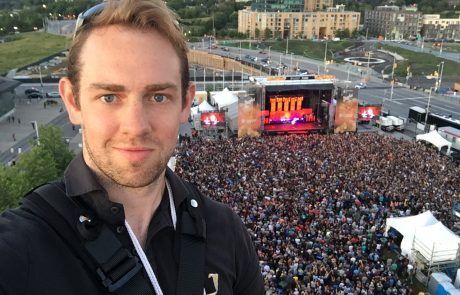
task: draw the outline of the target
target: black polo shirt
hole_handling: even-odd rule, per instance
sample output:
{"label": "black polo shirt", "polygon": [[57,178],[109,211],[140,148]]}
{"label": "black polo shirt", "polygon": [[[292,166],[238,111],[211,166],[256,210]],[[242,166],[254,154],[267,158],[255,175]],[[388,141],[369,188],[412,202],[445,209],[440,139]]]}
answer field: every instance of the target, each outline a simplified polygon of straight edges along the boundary
{"label": "black polo shirt", "polygon": [[[47,221],[22,207],[3,213],[0,218],[0,294],[109,294],[102,285],[96,272],[88,268],[74,252],[65,239],[49,225]],[[206,238],[205,285],[206,293],[213,294],[216,290],[218,295],[233,294],[263,294],[264,290],[258,262],[252,242],[240,218],[224,205],[203,196],[202,210],[206,223]],[[64,180],[68,197],[72,198],[94,214],[112,230],[127,249],[135,249],[124,225],[125,216],[122,204],[110,202],[106,192],[98,182],[95,176],[86,164],[81,154],[68,165]],[[168,192],[166,188],[161,202],[150,223],[144,251],[155,273],[164,294],[175,294],[179,259],[177,248],[179,241],[174,229],[170,213]],[[171,186],[176,209],[181,210],[189,192],[183,181],[167,168],[166,176]]]}

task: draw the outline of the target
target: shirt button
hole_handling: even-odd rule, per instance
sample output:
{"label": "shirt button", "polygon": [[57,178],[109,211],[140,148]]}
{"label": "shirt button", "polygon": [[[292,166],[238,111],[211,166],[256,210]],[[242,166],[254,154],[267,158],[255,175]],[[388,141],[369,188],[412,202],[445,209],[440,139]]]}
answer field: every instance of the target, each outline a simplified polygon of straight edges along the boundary
{"label": "shirt button", "polygon": [[113,205],[110,209],[110,210],[112,213],[113,214],[118,214],[120,210],[118,207],[114,206]]}
{"label": "shirt button", "polygon": [[120,234],[123,232],[124,232],[125,228],[124,226],[118,226],[116,229],[117,233]]}

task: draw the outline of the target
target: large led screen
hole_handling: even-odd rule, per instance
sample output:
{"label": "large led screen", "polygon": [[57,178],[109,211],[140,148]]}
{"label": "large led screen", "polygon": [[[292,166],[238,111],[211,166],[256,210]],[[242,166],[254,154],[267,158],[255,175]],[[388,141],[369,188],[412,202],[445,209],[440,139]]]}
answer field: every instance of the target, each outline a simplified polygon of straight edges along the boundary
{"label": "large led screen", "polygon": [[221,126],[225,126],[225,112],[209,112],[205,113],[201,113],[200,122],[201,120],[201,127],[204,128],[217,127]]}

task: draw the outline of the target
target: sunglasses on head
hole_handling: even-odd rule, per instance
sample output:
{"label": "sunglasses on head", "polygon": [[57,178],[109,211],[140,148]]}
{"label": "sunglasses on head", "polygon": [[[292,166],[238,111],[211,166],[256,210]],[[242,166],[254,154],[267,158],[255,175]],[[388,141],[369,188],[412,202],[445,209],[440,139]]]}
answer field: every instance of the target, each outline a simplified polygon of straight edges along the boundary
{"label": "sunglasses on head", "polygon": [[101,2],[103,3],[98,4],[79,14],[76,22],[76,26],[74,32],[73,38],[75,38],[79,31],[81,27],[83,27],[87,22],[88,24],[89,19],[94,16],[97,15],[103,11],[106,5],[106,2]]}

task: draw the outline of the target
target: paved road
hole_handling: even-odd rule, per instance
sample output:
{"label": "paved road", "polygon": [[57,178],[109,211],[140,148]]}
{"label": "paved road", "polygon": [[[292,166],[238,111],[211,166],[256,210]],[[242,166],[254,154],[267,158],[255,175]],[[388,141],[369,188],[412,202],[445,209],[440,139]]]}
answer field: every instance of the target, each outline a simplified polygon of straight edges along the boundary
{"label": "paved road", "polygon": [[[14,160],[21,153],[27,152],[31,148],[31,144],[35,142],[37,138],[36,132],[33,128],[31,122],[36,120],[39,125],[52,125],[61,127],[63,131],[64,139],[74,137],[78,130],[73,130],[61,101],[56,105],[44,107],[43,100],[31,100],[25,99],[24,90],[33,86],[41,90],[40,85],[34,84],[22,84],[16,90],[16,110],[14,115],[16,121],[8,123],[8,121],[0,122],[0,162],[7,164]],[[46,84],[42,87],[44,92],[57,91],[57,84]],[[13,138],[13,134],[16,139]]]}

